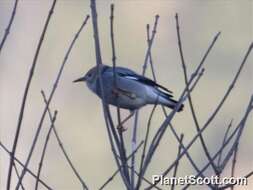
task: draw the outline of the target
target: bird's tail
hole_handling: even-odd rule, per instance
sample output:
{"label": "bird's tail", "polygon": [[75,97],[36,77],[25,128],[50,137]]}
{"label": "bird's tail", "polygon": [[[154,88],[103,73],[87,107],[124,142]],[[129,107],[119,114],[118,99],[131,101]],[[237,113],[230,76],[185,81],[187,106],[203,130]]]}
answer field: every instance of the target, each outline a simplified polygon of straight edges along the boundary
{"label": "bird's tail", "polygon": [[[172,100],[172,96],[166,93],[162,92],[160,94],[159,103],[161,103],[161,104],[166,106],[172,109],[175,109],[177,105],[178,101],[177,101],[173,99]],[[177,111],[178,112],[182,111],[184,107],[184,106],[182,103],[181,105]]]}

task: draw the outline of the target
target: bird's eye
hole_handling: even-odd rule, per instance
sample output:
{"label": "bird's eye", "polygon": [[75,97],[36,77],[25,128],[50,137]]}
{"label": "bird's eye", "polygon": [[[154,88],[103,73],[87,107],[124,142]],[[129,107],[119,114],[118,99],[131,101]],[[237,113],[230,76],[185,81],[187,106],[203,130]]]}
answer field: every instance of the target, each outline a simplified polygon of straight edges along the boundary
{"label": "bird's eye", "polygon": [[90,73],[89,72],[88,77],[91,77],[93,75]]}

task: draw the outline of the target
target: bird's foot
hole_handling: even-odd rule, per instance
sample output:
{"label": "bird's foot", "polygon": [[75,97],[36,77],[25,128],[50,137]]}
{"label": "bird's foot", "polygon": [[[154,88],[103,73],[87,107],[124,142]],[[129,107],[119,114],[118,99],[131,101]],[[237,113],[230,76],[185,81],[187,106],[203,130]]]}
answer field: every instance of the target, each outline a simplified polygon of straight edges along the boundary
{"label": "bird's foot", "polygon": [[119,132],[124,132],[128,129],[122,125],[118,125],[117,128]]}

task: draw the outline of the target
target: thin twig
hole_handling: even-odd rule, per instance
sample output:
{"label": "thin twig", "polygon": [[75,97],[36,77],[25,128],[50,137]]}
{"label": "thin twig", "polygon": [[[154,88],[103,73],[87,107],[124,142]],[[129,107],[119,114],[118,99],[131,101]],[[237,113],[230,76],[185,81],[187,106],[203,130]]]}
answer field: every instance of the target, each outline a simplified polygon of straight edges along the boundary
{"label": "thin twig", "polygon": [[[137,190],[140,186],[140,182],[139,181],[140,180],[142,179],[143,175],[142,170],[143,172],[142,168],[144,163],[144,159],[146,154],[146,150],[149,134],[151,125],[151,121],[153,117],[154,112],[156,108],[157,104],[156,103],[153,107],[149,117],[147,126],[146,131],[144,142],[144,144],[142,152],[140,164],[139,171],[139,177],[138,179],[139,184],[137,183],[138,186],[136,188]],[[158,101],[158,96],[157,99]]]}
{"label": "thin twig", "polygon": [[[100,92],[101,90],[102,104],[104,117],[106,125],[106,127],[112,151],[118,168],[122,168],[120,166],[120,165],[114,143],[114,140],[116,145],[121,157],[122,157],[122,152],[120,144],[119,139],[115,130],[113,122],[110,113],[109,107],[105,100],[103,83],[101,75],[101,69],[100,69],[103,62],[102,61],[100,46],[99,35],[97,19],[96,0],[90,0],[90,4],[92,20],[93,30],[93,34],[95,47],[96,61],[99,86]],[[130,185],[128,180],[124,174],[124,172],[120,169],[120,173],[122,177],[122,179],[127,188],[130,189]]]}
{"label": "thin twig", "polygon": [[[224,147],[224,144],[227,138],[229,132],[231,128],[233,121],[233,119],[232,119],[227,127],[223,140],[221,147]],[[220,168],[222,156],[223,150],[223,148],[218,157],[217,165],[219,169]]]}
{"label": "thin twig", "polygon": [[[237,142],[236,147],[234,151],[234,156],[232,162],[231,173],[231,177],[234,177],[235,175],[235,168],[237,159],[237,155],[238,149],[239,144]],[[234,190],[234,186],[233,187],[232,185],[231,190]]]}
{"label": "thin twig", "polygon": [[[13,166],[15,171],[18,178],[20,177],[17,167],[14,161]],[[21,188],[24,190],[25,190],[25,189],[22,183],[21,184]]]}
{"label": "thin twig", "polygon": [[[25,166],[20,160],[15,157],[14,156],[14,160],[21,166],[26,170],[27,170],[28,173],[36,179],[36,176],[29,168],[25,167]],[[39,180],[39,181],[45,188],[49,190],[53,190],[53,188],[48,185],[43,181],[40,179]],[[0,141],[0,145],[3,149],[5,151],[11,156],[11,153],[4,144]]]}
{"label": "thin twig", "polygon": [[[232,82],[224,96],[219,104],[211,116],[207,121],[203,127],[199,130],[201,131],[197,133],[197,134],[188,145],[185,150],[188,150],[198,137],[200,133],[202,133],[207,127],[212,120],[214,118],[221,107],[229,94],[234,86],[238,78],[245,63],[253,47],[253,43],[251,43],[251,44],[248,49],[248,50],[245,55],[241,64],[235,76],[235,77]],[[170,171],[173,167],[175,163],[174,161],[170,166],[167,171]],[[181,155],[182,157],[185,153],[185,152],[184,150]]]}
{"label": "thin twig", "polygon": [[11,27],[16,13],[17,5],[18,7],[18,1],[20,0],[15,0],[14,6],[12,12],[7,28],[6,27],[5,32],[0,44],[0,54],[1,52],[1,51],[5,43],[10,32]]}
{"label": "thin twig", "polygon": [[[241,121],[240,121],[238,125],[227,139],[225,143],[224,142],[224,147],[221,147],[212,158],[212,160],[215,160],[223,149],[227,146],[230,141],[234,136],[236,134],[237,134],[237,138],[241,136],[242,131],[247,120],[249,115],[251,112],[253,108],[251,104],[253,103],[253,95],[248,106],[247,107],[246,112],[243,117]],[[210,162],[209,161],[197,175],[195,175],[196,178],[208,168],[210,164]],[[190,186],[189,184],[187,185],[183,188],[184,190],[188,188]],[[238,140],[236,139],[234,142],[235,142]],[[233,146],[232,147],[233,149]]]}
{"label": "thin twig", "polygon": [[[108,178],[105,182],[99,189],[100,190],[104,189],[106,185],[108,185],[110,183],[120,170],[119,167],[112,175],[112,176]],[[139,148],[143,145],[144,141],[141,141],[141,142],[137,147],[127,158],[128,161],[133,155],[135,155]]]}
{"label": "thin twig", "polygon": [[[140,177],[142,181],[143,180],[149,184],[150,185],[152,185],[152,182],[151,182],[143,176],[140,175],[140,173],[138,173],[135,169],[134,172],[138,177],[139,179]],[[156,186],[154,188],[159,190],[163,190],[162,189]],[[132,168],[128,166],[130,168],[128,169],[134,170]]]}
{"label": "thin twig", "polygon": [[[170,124],[169,123],[170,127],[170,128],[172,132],[179,144],[182,149],[184,149],[185,146],[183,144],[180,140],[180,139],[177,133],[171,123]],[[186,154],[186,155],[192,165],[197,172],[198,174],[199,172],[199,170],[197,166],[187,151]],[[151,51],[150,53],[150,57],[149,62],[151,67],[152,73],[153,78],[156,83],[156,78],[154,69],[151,55]],[[196,80],[195,84],[192,88],[194,89],[196,84],[197,84],[199,79],[200,79],[204,72],[204,68],[203,67],[199,74],[198,78]],[[149,35],[149,25],[147,25],[147,38],[148,40],[147,39],[148,43],[150,38]],[[169,115],[167,114],[164,106],[161,106],[164,114],[166,118]],[[203,174],[202,176],[204,177]]]}
{"label": "thin twig", "polygon": [[[10,190],[11,181],[12,169],[13,164],[17,146],[18,141],[19,137],[25,109],[26,103],[27,98],[30,87],[32,80],[35,68],[37,64],[37,61],[42,44],[49,24],[49,22],[53,13],[54,7],[55,9],[56,0],[54,0],[50,9],[41,35],[36,49],[35,55],[33,59],[32,66],[31,66],[28,78],[24,92],[24,94],[22,100],[21,106],[19,114],[17,127],[16,130],[12,148],[9,166],[7,182],[7,190]],[[23,174],[25,170],[23,170],[19,179],[19,186],[21,182],[24,174]]]}
{"label": "thin twig", "polygon": [[[150,38],[149,29],[149,25],[147,25],[147,48],[143,66],[142,75],[144,76],[146,72],[148,61],[149,60],[150,60],[150,64],[152,65],[152,62],[151,49],[156,35],[159,18],[159,15],[157,15],[156,14],[151,36]],[[137,128],[138,118],[139,114],[137,109],[135,116],[135,120],[133,132],[132,139],[133,148],[135,146],[137,139]],[[135,161],[135,157],[133,157],[131,161],[131,165],[132,171],[131,175],[134,185],[134,181]],[[137,181],[136,188],[137,189],[141,186],[141,182],[142,178],[140,176]],[[142,166],[141,167],[139,172],[142,177],[145,174],[141,172]],[[156,106],[154,106],[153,109],[154,110]],[[143,161],[142,161],[141,166],[142,164],[143,166]],[[153,66],[151,66],[151,68],[152,70]],[[153,74],[155,73],[153,72],[152,72]],[[152,113],[151,115],[153,115]],[[146,147],[145,148],[146,150]]]}
{"label": "thin twig", "polygon": [[[178,149],[177,160],[181,152],[182,147],[181,146],[182,142],[183,143],[184,134],[181,134],[180,137],[180,144],[178,145]],[[173,175],[174,179],[176,177],[179,163],[179,159],[175,165]],[[171,186],[171,190],[174,190],[175,186],[174,182]]]}
{"label": "thin twig", "polygon": [[148,63],[148,59],[150,56],[151,50],[155,36],[157,29],[159,17],[159,15],[156,15],[155,17],[155,21],[152,32],[151,38],[149,40],[148,47],[146,53],[144,62],[143,66],[143,70],[142,75],[145,75],[146,69]]}
{"label": "thin twig", "polygon": [[[86,184],[82,178],[81,177],[71,160],[65,149],[61,140],[59,136],[56,128],[54,124],[53,129],[53,131],[58,143],[60,148],[63,153],[65,158],[66,158],[67,162],[70,166],[77,178],[81,184],[83,188],[84,189],[88,189],[87,185]],[[53,113],[52,115],[49,105],[47,108],[47,112],[51,123],[53,123]],[[41,91],[43,98],[43,99],[46,105],[47,103],[48,105],[48,101],[45,94],[43,90]]]}
{"label": "thin twig", "polygon": [[[234,142],[232,146],[225,157],[220,167],[221,169],[222,170],[223,170],[236,149],[239,143],[240,139],[242,135],[243,130],[244,130],[247,117],[246,116],[242,122],[240,129]],[[248,107],[248,114],[253,108],[253,94],[250,101],[250,105]]]}
{"label": "thin twig", "polygon": [[[183,149],[184,147],[184,146],[180,141],[180,139],[175,130],[171,124],[169,124],[173,134],[177,140],[179,144]],[[151,67],[152,75],[155,82],[156,82],[156,78],[154,69],[153,64],[152,58],[151,55],[151,51],[150,53],[149,62]],[[187,151],[186,155],[190,162],[197,172],[198,174],[199,170],[197,166],[194,162],[192,158],[191,157]],[[197,84],[199,79],[200,79],[203,74],[204,70],[204,69],[203,67],[199,74],[198,78],[196,80],[195,85],[193,85],[192,89],[194,89],[196,84]],[[147,42],[149,43],[150,38],[149,25],[147,25]],[[164,113],[165,117],[167,117],[167,114],[165,109],[163,105],[162,108],[162,109]]]}
{"label": "thin twig", "polygon": [[[28,166],[29,163],[33,152],[40,133],[40,131],[42,127],[47,110],[50,103],[56,90],[63,72],[63,70],[68,59],[68,57],[80,33],[86,24],[89,18],[89,15],[87,15],[84,21],[76,34],[73,39],[67,51],[66,55],[65,55],[62,63],[51,91],[49,97],[47,104],[46,104],[41,117],[36,133],[34,137],[32,145],[30,149],[29,154],[25,163],[25,166]],[[25,170],[23,170],[21,174],[20,179],[18,182],[16,189],[17,190],[25,174]]]}
{"label": "thin twig", "polygon": [[[112,51],[112,55],[113,71],[114,89],[118,90],[117,89],[117,77],[115,69],[116,67],[116,54],[114,36],[114,4],[111,4],[110,8],[111,12],[110,19],[110,28]],[[116,97],[117,105],[116,110],[117,108],[117,116],[119,128],[118,132],[119,132],[120,141],[122,153],[121,161],[123,166],[124,173],[128,180],[130,181],[130,179],[128,169],[126,166],[127,165],[126,160],[126,152],[124,140],[123,135],[123,130],[120,129],[124,128],[121,126],[121,118],[120,109],[118,105],[118,97]]]}
{"label": "thin twig", "polygon": [[[156,82],[156,77],[153,64],[153,60],[151,50],[149,53],[149,63],[151,68],[152,76],[155,82]],[[152,45],[150,44],[151,42],[150,31],[150,27],[148,23],[146,27],[147,33],[147,40],[148,46]]]}
{"label": "thin twig", "polygon": [[[153,144],[151,144],[150,149],[149,157],[146,160],[146,168],[144,168],[146,171],[147,166],[149,163],[157,146],[159,143],[168,125],[175,114],[176,112],[182,104],[185,98],[187,98],[187,94],[188,94],[186,89],[190,87],[186,87],[183,92],[180,98],[176,107],[168,116],[161,126],[157,132],[162,134],[158,139],[158,141],[154,136],[153,140]],[[212,42],[209,47],[200,63],[197,67],[194,73],[192,74],[187,86],[188,86],[192,83],[202,66],[208,54],[212,48],[217,39],[220,34],[220,31],[214,38]],[[180,155],[181,158],[187,151],[195,141],[198,138],[199,132],[194,138],[192,142],[185,148]],[[170,171],[174,166],[175,162],[174,161],[168,169]],[[202,132],[205,128],[204,129],[202,128],[200,132]]]}
{"label": "thin twig", "polygon": [[[180,54],[181,62],[183,70],[184,76],[185,85],[188,83],[187,68],[186,66],[184,57],[183,52],[181,39],[180,35],[180,31],[178,15],[177,12],[175,16],[176,23],[177,35],[178,41],[178,45]],[[211,157],[206,144],[202,135],[201,133],[199,137],[202,146],[204,150],[206,156],[209,162],[211,162],[211,165],[216,174],[218,174],[218,171],[216,166],[214,162],[211,161]],[[192,98],[190,92],[188,98],[191,112],[193,120],[194,120],[195,126],[198,133],[200,130],[200,128],[196,113],[194,107]]]}
{"label": "thin twig", "polygon": [[43,147],[41,158],[40,160],[38,169],[37,174],[35,186],[35,190],[37,190],[38,189],[39,181],[40,174],[42,169],[43,163],[45,156],[47,147],[51,133],[52,129],[53,129],[57,114],[57,111],[55,111],[51,122],[51,125],[48,131],[46,138],[45,143]]}

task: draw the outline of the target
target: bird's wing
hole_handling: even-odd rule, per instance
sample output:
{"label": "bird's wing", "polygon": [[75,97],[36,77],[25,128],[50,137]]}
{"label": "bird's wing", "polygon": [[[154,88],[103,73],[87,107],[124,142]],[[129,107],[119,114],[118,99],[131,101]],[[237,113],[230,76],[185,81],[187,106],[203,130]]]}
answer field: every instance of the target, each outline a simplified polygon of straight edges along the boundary
{"label": "bird's wing", "polygon": [[173,96],[171,95],[173,92],[162,86],[158,84],[152,80],[140,75],[129,69],[121,67],[117,67],[116,71],[119,76],[132,80],[135,80],[144,84],[147,85],[154,87],[160,88],[161,89],[169,93],[170,93],[169,96]]}

